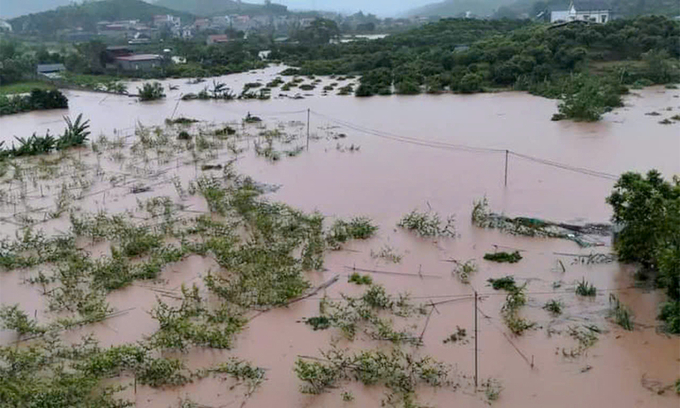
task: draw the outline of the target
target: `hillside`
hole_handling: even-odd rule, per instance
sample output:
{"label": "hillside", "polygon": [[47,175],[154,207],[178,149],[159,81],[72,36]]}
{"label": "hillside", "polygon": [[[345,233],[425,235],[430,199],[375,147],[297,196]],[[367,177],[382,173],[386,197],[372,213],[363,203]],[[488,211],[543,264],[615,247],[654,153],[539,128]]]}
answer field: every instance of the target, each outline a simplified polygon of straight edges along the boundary
{"label": "hillside", "polygon": [[458,17],[463,16],[467,11],[477,16],[491,16],[501,6],[513,3],[513,0],[447,0],[442,2],[434,3],[410,10],[406,14],[409,16],[425,16]]}
{"label": "hillside", "polygon": [[279,4],[263,4],[243,3],[232,0],[157,0],[154,4],[160,6],[197,15],[206,16],[221,14],[246,14],[250,15],[267,14],[287,14],[287,7]]}
{"label": "hillside", "polygon": [[183,21],[193,21],[194,17],[190,14],[176,11],[139,0],[103,0],[65,6],[52,10],[23,16],[9,20],[16,32],[33,33],[44,35],[51,35],[62,29],[81,27],[87,31],[93,30],[98,21],[132,20],[151,21],[154,15],[173,14],[181,17]]}

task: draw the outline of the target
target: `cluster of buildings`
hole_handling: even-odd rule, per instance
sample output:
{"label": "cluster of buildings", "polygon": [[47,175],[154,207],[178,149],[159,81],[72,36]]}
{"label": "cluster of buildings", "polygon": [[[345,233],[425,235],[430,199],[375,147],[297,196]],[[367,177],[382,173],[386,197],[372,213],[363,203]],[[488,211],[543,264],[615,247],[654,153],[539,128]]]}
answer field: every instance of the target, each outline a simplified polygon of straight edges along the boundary
{"label": "cluster of buildings", "polygon": [[122,38],[127,39],[130,44],[142,44],[150,42],[152,38],[158,37],[162,33],[173,36],[180,36],[182,27],[180,18],[172,15],[155,15],[151,23],[144,23],[139,20],[107,21],[101,21],[96,24],[97,31],[97,35],[118,39]]}

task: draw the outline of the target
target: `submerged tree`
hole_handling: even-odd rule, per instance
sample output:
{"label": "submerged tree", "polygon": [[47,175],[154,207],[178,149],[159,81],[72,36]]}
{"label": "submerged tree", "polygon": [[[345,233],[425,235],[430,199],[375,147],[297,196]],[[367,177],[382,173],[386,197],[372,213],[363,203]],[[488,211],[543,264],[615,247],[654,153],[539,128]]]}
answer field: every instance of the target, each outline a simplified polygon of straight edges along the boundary
{"label": "submerged tree", "polygon": [[680,333],[680,179],[676,176],[671,182],[665,181],[658,171],[652,170],[646,176],[631,172],[623,174],[614,187],[612,194],[606,200],[614,209],[613,221],[621,227],[615,241],[615,246],[620,260],[627,262],[639,262],[645,270],[658,273],[657,283],[668,290],[669,302],[662,307],[661,318],[666,321],[668,330],[675,333]]}

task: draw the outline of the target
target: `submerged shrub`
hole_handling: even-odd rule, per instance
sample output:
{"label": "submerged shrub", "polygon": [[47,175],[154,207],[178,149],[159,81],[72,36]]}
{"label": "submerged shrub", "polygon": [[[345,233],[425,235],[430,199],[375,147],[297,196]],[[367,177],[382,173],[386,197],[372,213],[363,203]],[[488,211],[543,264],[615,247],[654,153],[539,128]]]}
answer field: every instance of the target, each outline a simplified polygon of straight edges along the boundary
{"label": "submerged shrub", "polygon": [[455,237],[456,235],[455,224],[455,215],[450,215],[446,220],[446,224],[442,226],[442,222],[438,213],[434,212],[419,212],[415,210],[406,215],[399,221],[398,226],[407,230],[416,232],[416,234],[422,237],[429,237],[444,236]]}
{"label": "submerged shrub", "polygon": [[543,309],[547,310],[549,312],[554,315],[560,315],[562,312],[563,307],[563,303],[559,300],[551,299],[543,306]]}
{"label": "submerged shrub", "polygon": [[151,101],[160,99],[165,98],[164,88],[161,83],[157,82],[147,83],[143,84],[142,88],[138,88],[138,90],[140,101]]}
{"label": "submerged shrub", "polygon": [[519,262],[523,258],[519,252],[520,251],[516,251],[511,253],[506,252],[488,253],[484,255],[484,259],[489,261],[501,263],[515,263]]}
{"label": "submerged shrub", "polygon": [[500,290],[502,289],[507,291],[511,291],[517,289],[517,287],[513,276],[506,276],[501,278],[495,279],[491,278],[487,280],[492,286],[494,290]]}
{"label": "submerged shrub", "polygon": [[585,296],[592,297],[596,296],[597,292],[596,288],[591,284],[585,280],[585,278],[578,282],[575,291],[576,294],[581,296]]}
{"label": "submerged shrub", "polygon": [[348,282],[357,284],[358,285],[371,285],[373,282],[372,277],[369,275],[362,275],[358,273],[354,273],[349,277]]}

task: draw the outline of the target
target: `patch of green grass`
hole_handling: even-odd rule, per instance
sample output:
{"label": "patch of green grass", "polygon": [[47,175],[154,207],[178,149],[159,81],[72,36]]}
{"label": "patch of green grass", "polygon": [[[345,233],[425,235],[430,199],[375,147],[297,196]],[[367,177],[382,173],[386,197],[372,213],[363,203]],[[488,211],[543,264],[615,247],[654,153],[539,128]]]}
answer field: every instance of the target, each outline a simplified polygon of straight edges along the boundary
{"label": "patch of green grass", "polygon": [[37,81],[32,82],[22,82],[4,85],[0,85],[0,95],[8,95],[30,93],[33,89],[48,90],[53,90],[57,88],[49,83]]}
{"label": "patch of green grass", "polygon": [[505,252],[488,253],[484,255],[484,259],[489,261],[501,263],[515,263],[519,262],[523,258],[519,252],[520,251],[516,251],[511,253]]}

